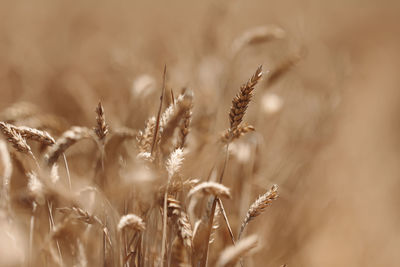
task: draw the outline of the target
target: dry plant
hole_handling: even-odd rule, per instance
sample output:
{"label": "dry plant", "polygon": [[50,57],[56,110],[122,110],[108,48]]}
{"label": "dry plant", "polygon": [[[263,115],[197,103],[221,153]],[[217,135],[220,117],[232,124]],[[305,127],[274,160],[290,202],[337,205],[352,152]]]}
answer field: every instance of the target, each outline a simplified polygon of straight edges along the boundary
{"label": "dry plant", "polygon": [[294,266],[320,267],[351,266],[359,267],[400,266],[400,230],[397,210],[400,169],[400,137],[399,20],[400,1],[363,1],[360,8],[360,1],[236,1],[220,0],[198,1],[0,1],[0,195],[0,266],[76,266],[131,267]]}
{"label": "dry plant", "polygon": [[[239,205],[249,191],[244,191],[240,184],[252,181],[251,164],[256,165],[256,155],[251,155],[254,162],[248,161],[248,166],[230,156],[229,145],[233,142],[251,143],[256,128],[244,120],[257,85],[261,86],[262,66],[258,67],[248,81],[243,83],[232,100],[194,94],[197,89],[188,89],[185,84],[176,85],[172,78],[176,74],[174,68],[168,69],[165,64],[159,84],[149,75],[141,75],[133,82],[128,110],[134,114],[116,115],[126,107],[111,104],[108,100],[98,103],[93,114],[94,101],[89,105],[79,103],[81,99],[67,85],[65,92],[69,110],[77,109],[77,114],[46,114],[39,107],[24,102],[13,105],[0,113],[0,128],[5,141],[0,140],[0,154],[2,186],[1,211],[11,216],[8,225],[16,224],[26,236],[26,244],[21,247],[24,255],[17,264],[33,266],[235,266],[245,256],[258,244],[253,236],[239,240],[248,222],[260,214],[277,196],[276,186],[250,206],[238,236],[231,231],[238,228]],[[233,62],[240,62],[240,53],[245,47],[281,39],[286,35],[281,28],[274,26],[251,29],[232,43],[233,55],[226,57],[224,63],[230,71],[234,70]],[[71,74],[71,85],[84,86],[85,82]],[[283,67],[267,81],[272,82],[285,71]],[[220,110],[224,116],[224,124],[218,124]],[[219,101],[220,109],[211,106],[213,101]],[[241,85],[234,77],[228,77],[233,83]],[[176,86],[183,88],[180,94],[176,94]],[[254,116],[250,114],[248,120],[254,124]],[[240,181],[234,177],[239,173],[243,176]],[[93,141],[96,146],[83,141],[87,139]],[[224,81],[227,77],[215,77]],[[64,121],[76,121],[66,125]],[[71,117],[63,121],[62,116]],[[9,150],[9,144],[15,151]]]}
{"label": "dry plant", "polygon": [[[44,233],[46,237],[43,245],[50,257],[52,264],[63,266],[67,265],[144,266],[205,266],[209,264],[209,246],[219,239],[222,233],[218,218],[221,214],[229,231],[231,242],[235,245],[235,238],[228,218],[231,206],[227,211],[220,198],[230,199],[234,196],[229,188],[221,183],[227,164],[228,150],[220,149],[226,153],[225,161],[220,170],[221,174],[218,182],[202,179],[188,178],[185,169],[187,157],[196,156],[196,151],[192,150],[189,136],[193,112],[193,93],[187,89],[176,97],[171,93],[171,104],[162,111],[166,84],[166,69],[164,69],[162,91],[157,116],[150,116],[143,131],[121,127],[110,133],[103,106],[99,101],[96,111],[96,125],[93,131],[83,126],[73,126],[55,139],[46,131],[24,126],[17,126],[4,122],[0,123],[1,130],[7,141],[19,152],[31,155],[36,163],[33,168],[20,162],[28,179],[26,186],[31,204],[31,217],[29,229],[29,251],[24,261],[31,266],[45,264],[48,260],[36,256],[35,242],[39,242],[39,233]],[[261,77],[262,71],[260,66],[249,81],[241,86],[239,92],[233,100],[229,115],[230,126],[220,139],[227,148],[230,142],[239,139],[246,133],[255,131],[254,127],[242,122],[256,85]],[[101,163],[101,172],[95,167],[93,180],[85,180],[91,190],[84,190],[72,167],[71,172],[65,156],[72,147],[83,139],[93,139],[98,145]],[[12,210],[10,182],[12,165],[6,143],[2,142],[1,155],[4,166],[2,208],[14,213],[17,220],[18,214]],[[233,266],[255,243],[246,239],[221,254],[217,264],[221,266]],[[251,206],[242,228],[254,217],[258,215],[275,196],[275,186],[270,194]],[[119,175],[129,161],[146,166],[131,177],[123,181]],[[30,139],[48,148],[45,154],[27,145]],[[108,153],[120,154],[122,161],[106,160]],[[57,162],[60,156],[64,156],[65,173],[60,172]],[[111,174],[116,175],[119,182],[107,184],[104,180]],[[45,232],[43,222],[46,212],[49,220],[49,231]],[[84,157],[88,151],[81,154],[71,154],[70,161]],[[62,183],[60,176],[68,177],[69,187]],[[140,176],[150,176],[151,186]],[[128,141],[137,138],[136,146]],[[215,260],[219,253],[213,253]],[[71,180],[76,185],[73,189]]]}

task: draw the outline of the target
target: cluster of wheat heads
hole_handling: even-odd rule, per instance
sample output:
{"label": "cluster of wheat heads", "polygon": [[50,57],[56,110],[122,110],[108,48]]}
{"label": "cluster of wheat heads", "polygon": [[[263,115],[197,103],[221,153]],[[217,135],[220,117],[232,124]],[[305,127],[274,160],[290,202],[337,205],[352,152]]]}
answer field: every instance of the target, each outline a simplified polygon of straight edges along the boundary
{"label": "cluster of wheat heads", "polygon": [[[8,110],[0,126],[3,137],[0,141],[0,153],[3,169],[2,175],[1,214],[2,224],[12,240],[16,224],[25,229],[27,245],[20,247],[22,263],[31,266],[209,266],[210,245],[217,237],[215,232],[227,230],[232,245],[213,253],[217,256],[214,264],[221,266],[233,266],[245,263],[242,259],[256,248],[259,242],[255,235],[241,238],[248,223],[263,212],[265,207],[278,197],[276,184],[253,203],[244,218],[238,236],[234,234],[229,219],[229,210],[225,209],[222,200],[234,198],[230,189],[223,184],[225,170],[228,166],[230,144],[255,128],[243,121],[257,84],[263,75],[261,65],[249,80],[241,86],[232,103],[228,116],[229,128],[216,141],[225,157],[221,158],[222,167],[206,166],[219,174],[199,179],[190,178],[182,172],[186,158],[193,152],[187,149],[190,135],[194,94],[187,89],[177,96],[167,96],[165,88],[166,68],[164,72],[161,99],[157,114],[146,121],[142,131],[128,128],[112,128],[106,120],[106,111],[100,101],[95,111],[94,128],[78,126],[71,127],[54,138],[43,125],[49,125],[44,122],[35,129],[17,124],[20,109]],[[83,166],[86,179],[76,179],[77,173],[72,167],[78,165]],[[21,181],[12,181],[12,172],[21,172],[26,177]],[[86,161],[69,164],[77,155],[85,155]],[[169,105],[163,109],[166,96],[170,98]],[[10,190],[13,183],[19,190]]]}

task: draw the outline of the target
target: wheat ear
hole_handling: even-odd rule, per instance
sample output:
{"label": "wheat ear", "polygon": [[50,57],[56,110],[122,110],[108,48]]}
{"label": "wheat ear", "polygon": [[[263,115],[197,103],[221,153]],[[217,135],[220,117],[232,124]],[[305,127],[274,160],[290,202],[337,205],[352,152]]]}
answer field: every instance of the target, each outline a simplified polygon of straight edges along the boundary
{"label": "wheat ear", "polygon": [[104,109],[102,104],[100,100],[97,107],[95,111],[97,116],[96,115],[96,120],[97,124],[95,128],[94,127],[94,131],[98,138],[100,142],[104,142],[105,139],[109,132],[109,127],[106,122],[105,117]]}
{"label": "wheat ear", "polygon": [[92,136],[89,129],[85,127],[80,127],[74,126],[69,130],[63,133],[62,135],[57,141],[49,150],[46,156],[46,160],[49,166],[53,165],[57,160],[61,154],[62,154],[70,147],[77,142],[83,139],[87,138],[91,138]]}
{"label": "wheat ear", "polygon": [[270,86],[277,82],[280,78],[290,71],[302,58],[302,55],[303,54],[299,53],[287,58],[278,64],[269,74],[266,83],[267,81],[268,86]]}
{"label": "wheat ear", "polygon": [[239,240],[244,230],[248,223],[256,217],[260,215],[265,209],[266,207],[270,205],[272,201],[277,199],[278,197],[278,187],[277,185],[273,185],[269,191],[268,191],[264,194],[258,197],[256,201],[251,205],[249,209],[241,226],[240,231],[238,237]]}
{"label": "wheat ear", "polygon": [[252,250],[258,245],[258,239],[256,235],[252,235],[236,243],[236,245],[227,248],[221,253],[216,265],[216,266],[221,267],[234,267],[238,261]]}
{"label": "wheat ear", "polygon": [[229,188],[228,188],[223,185],[219,183],[213,182],[204,182],[197,185],[192,189],[189,191],[188,196],[189,198],[196,194],[201,193],[205,195],[213,195],[217,197],[223,197],[230,198],[231,196]]}
{"label": "wheat ear", "polygon": [[[154,149],[156,144],[159,130],[161,113],[162,108],[164,99],[166,82],[166,65],[164,66],[163,79],[162,90],[160,98],[160,103],[157,115],[156,124],[155,126],[153,138],[150,153],[152,157],[153,155]],[[163,262],[162,265],[163,267]]]}
{"label": "wheat ear", "polygon": [[193,92],[188,90],[184,93],[187,97],[188,104],[186,108],[182,117],[182,121],[179,127],[179,138],[178,142],[177,147],[184,148],[186,144],[186,140],[187,136],[189,133],[189,129],[192,117],[193,101]]}
{"label": "wheat ear", "polygon": [[26,143],[26,141],[19,132],[16,131],[14,127],[13,127],[9,124],[8,123],[0,122],[0,128],[3,134],[16,150],[22,153],[25,153],[30,155],[33,156],[30,146]]}
{"label": "wheat ear", "polygon": [[167,200],[168,204],[168,216],[173,220],[176,227],[177,232],[179,236],[183,241],[185,247],[191,251],[192,247],[192,242],[193,234],[192,227],[189,221],[189,219],[187,215],[183,210],[179,201],[170,196]]}
{"label": "wheat ear", "polygon": [[119,222],[118,225],[118,230],[121,231],[125,229],[132,229],[140,232],[145,230],[145,224],[143,220],[138,216],[134,214],[128,214],[121,217]]}
{"label": "wheat ear", "polygon": [[163,212],[164,210],[163,219],[162,237],[161,252],[161,266],[165,265],[164,264],[165,245],[167,232],[167,199],[169,187],[172,178],[180,169],[182,165],[183,159],[183,150],[179,148],[173,151],[170,156],[166,163],[166,167],[168,174],[168,178],[166,190],[165,189],[164,195]]}
{"label": "wheat ear", "polygon": [[230,130],[233,132],[242,121],[246,111],[249,103],[253,95],[253,91],[256,85],[262,76],[262,66],[259,66],[254,74],[248,82],[242,85],[238,94],[234,97],[229,115],[230,123]]}
{"label": "wheat ear", "polygon": [[223,143],[227,143],[239,138],[247,133],[254,131],[255,131],[255,128],[253,126],[245,124],[243,124],[238,125],[231,133],[228,128],[222,135],[220,139]]}
{"label": "wheat ear", "polygon": [[42,144],[47,145],[53,145],[55,142],[54,138],[48,133],[48,132],[28,127],[24,126],[16,126],[9,124],[6,125],[14,131],[18,133],[24,138],[30,140],[36,141]]}
{"label": "wheat ear", "polygon": [[267,42],[278,39],[281,39],[285,37],[285,31],[281,28],[277,26],[273,25],[268,25],[264,26],[260,26],[250,29],[245,32],[240,36],[233,41],[232,46],[232,57],[236,56],[241,50],[250,45],[254,45]]}

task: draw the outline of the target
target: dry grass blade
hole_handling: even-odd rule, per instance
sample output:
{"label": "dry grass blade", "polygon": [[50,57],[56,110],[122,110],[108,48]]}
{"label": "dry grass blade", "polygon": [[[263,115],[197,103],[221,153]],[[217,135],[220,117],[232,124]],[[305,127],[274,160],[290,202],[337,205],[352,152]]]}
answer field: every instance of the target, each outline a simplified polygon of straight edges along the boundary
{"label": "dry grass blade", "polygon": [[217,262],[216,266],[221,267],[234,267],[236,264],[240,259],[241,258],[245,256],[258,245],[258,238],[256,235],[252,235],[240,241],[234,246],[229,247],[224,250],[221,254]]}
{"label": "dry grass blade", "polygon": [[219,183],[213,182],[204,182],[199,184],[189,191],[188,196],[189,198],[196,194],[201,193],[205,195],[213,195],[217,197],[221,197],[230,198],[231,196],[229,188],[228,188],[223,185]]}
{"label": "dry grass blade", "polygon": [[26,142],[26,141],[19,132],[16,131],[15,128],[8,124],[3,122],[0,122],[0,128],[2,132],[7,138],[7,139],[17,151],[28,154],[33,155],[30,147]]}
{"label": "dry grass blade", "polygon": [[109,127],[106,122],[105,120],[105,116],[104,109],[101,102],[100,100],[96,109],[96,120],[97,124],[95,128],[94,129],[95,133],[99,139],[99,140],[104,142],[105,137],[108,135],[109,131]]}
{"label": "dry grass blade", "polygon": [[262,195],[251,205],[241,226],[240,231],[238,237],[239,240],[247,224],[253,219],[258,216],[264,211],[266,207],[270,205],[272,201],[277,199],[278,197],[278,187],[277,185],[273,185],[269,191]]}
{"label": "dry grass blade", "polygon": [[253,91],[256,85],[262,76],[262,66],[259,66],[254,74],[248,82],[242,85],[238,94],[234,97],[229,115],[230,123],[230,131],[234,131],[242,121],[246,111],[249,103],[253,95]]}
{"label": "dry grass blade", "polygon": [[78,127],[74,126],[69,130],[63,133],[62,135],[57,141],[49,150],[46,156],[46,160],[47,162],[50,166],[54,164],[58,159],[60,155],[64,153],[67,149],[77,142],[83,139],[92,137],[91,133],[89,129],[85,127]]}
{"label": "dry grass blade", "polygon": [[118,225],[118,230],[121,231],[125,229],[132,229],[140,232],[145,230],[145,224],[143,220],[138,216],[134,214],[128,214],[121,217],[119,222]]}
{"label": "dry grass blade", "polygon": [[254,131],[255,131],[255,128],[253,126],[245,124],[241,124],[235,129],[231,132],[228,130],[226,130],[223,134],[220,139],[223,143],[227,143],[239,138],[247,133]]}

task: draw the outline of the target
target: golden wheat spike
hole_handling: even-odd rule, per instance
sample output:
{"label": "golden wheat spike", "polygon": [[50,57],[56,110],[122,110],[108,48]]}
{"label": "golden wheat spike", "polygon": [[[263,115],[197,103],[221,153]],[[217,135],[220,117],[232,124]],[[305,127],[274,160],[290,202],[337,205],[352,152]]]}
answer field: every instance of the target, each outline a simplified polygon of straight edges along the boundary
{"label": "golden wheat spike", "polygon": [[102,104],[100,100],[96,109],[96,120],[97,124],[95,128],[94,129],[95,133],[101,142],[102,141],[103,141],[108,134],[109,132],[109,127],[106,122],[105,117],[104,109]]}
{"label": "golden wheat spike", "polygon": [[45,157],[48,164],[50,166],[54,164],[62,153],[63,153],[71,146],[77,142],[83,139],[92,137],[92,135],[89,129],[85,127],[80,127],[74,126],[69,130],[63,133],[62,135],[57,141],[50,149]]}
{"label": "golden wheat spike", "polygon": [[268,206],[272,203],[272,201],[277,199],[278,197],[278,187],[277,185],[273,185],[269,191],[268,191],[264,194],[258,197],[256,201],[251,205],[244,219],[239,232],[238,239],[240,239],[241,235],[243,232],[248,223],[253,219],[261,214],[265,209]]}
{"label": "golden wheat spike", "polygon": [[239,92],[232,101],[232,104],[229,115],[230,123],[230,131],[234,131],[242,121],[247,109],[249,103],[253,95],[253,91],[256,85],[262,76],[262,66],[259,66],[254,74],[248,82],[242,85]]}
{"label": "golden wheat spike", "polygon": [[252,125],[242,124],[236,128],[236,129],[231,132],[230,133],[229,129],[224,132],[221,136],[220,140],[224,143],[227,143],[234,140],[239,138],[247,133],[254,131],[255,131],[255,129]]}
{"label": "golden wheat spike", "polygon": [[121,231],[127,228],[129,228],[138,231],[144,231],[145,229],[145,224],[143,220],[138,216],[134,214],[128,214],[121,217],[119,222],[118,225],[118,230]]}
{"label": "golden wheat spike", "polygon": [[213,182],[204,182],[199,184],[189,191],[191,192],[188,193],[188,197],[191,197],[196,194],[201,193],[205,195],[213,195],[219,197],[223,197],[230,198],[231,196],[229,188],[228,188],[223,185],[219,183]]}
{"label": "golden wheat spike", "polygon": [[28,154],[32,154],[30,146],[26,143],[26,141],[18,131],[8,123],[0,122],[0,128],[3,134],[3,135],[7,137],[7,139],[17,151]]}
{"label": "golden wheat spike", "polygon": [[192,227],[190,223],[187,215],[183,210],[179,201],[170,196],[167,200],[168,206],[168,217],[171,217],[173,220],[179,236],[182,239],[184,246],[190,250],[192,249],[192,242],[193,234]]}
{"label": "golden wheat spike", "polygon": [[236,264],[240,259],[248,254],[258,245],[258,238],[256,235],[252,235],[240,241],[233,246],[231,246],[227,248],[221,253],[216,265],[216,266],[221,267],[234,267]]}

